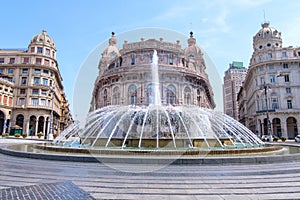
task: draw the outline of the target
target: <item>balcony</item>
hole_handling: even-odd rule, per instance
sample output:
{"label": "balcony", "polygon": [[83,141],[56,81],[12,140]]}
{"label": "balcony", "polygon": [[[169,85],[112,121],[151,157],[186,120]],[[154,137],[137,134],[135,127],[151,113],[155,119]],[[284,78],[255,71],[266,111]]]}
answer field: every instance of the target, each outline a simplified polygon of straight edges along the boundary
{"label": "balcony", "polygon": [[267,109],[263,110],[256,111],[257,114],[264,113],[266,113],[268,110],[269,113],[274,112],[275,112],[275,109],[270,109],[266,110]]}

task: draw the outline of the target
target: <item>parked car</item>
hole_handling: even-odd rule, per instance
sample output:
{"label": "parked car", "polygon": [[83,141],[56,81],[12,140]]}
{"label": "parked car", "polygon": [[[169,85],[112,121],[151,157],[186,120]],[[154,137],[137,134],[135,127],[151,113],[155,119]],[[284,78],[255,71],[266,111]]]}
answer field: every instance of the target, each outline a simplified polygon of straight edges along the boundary
{"label": "parked car", "polygon": [[297,135],[295,138],[295,142],[300,142],[300,135]]}

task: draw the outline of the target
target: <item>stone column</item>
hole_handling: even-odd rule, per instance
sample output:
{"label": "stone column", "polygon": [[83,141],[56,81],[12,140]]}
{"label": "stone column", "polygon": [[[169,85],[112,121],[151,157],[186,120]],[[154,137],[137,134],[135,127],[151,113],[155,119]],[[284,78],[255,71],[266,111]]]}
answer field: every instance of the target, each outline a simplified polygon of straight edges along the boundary
{"label": "stone column", "polygon": [[286,136],[284,137],[288,138],[287,129],[287,125],[285,117],[284,119],[280,118],[281,122],[281,124],[282,136]]}
{"label": "stone column", "polygon": [[44,135],[45,134],[49,132],[45,132],[47,131],[46,128],[46,117],[44,116],[43,130]]}
{"label": "stone column", "polygon": [[[24,123],[22,129],[23,127],[23,133],[27,133],[28,137],[30,133],[29,131],[29,127],[30,119],[25,120],[24,118]],[[34,134],[33,132],[32,134]]]}

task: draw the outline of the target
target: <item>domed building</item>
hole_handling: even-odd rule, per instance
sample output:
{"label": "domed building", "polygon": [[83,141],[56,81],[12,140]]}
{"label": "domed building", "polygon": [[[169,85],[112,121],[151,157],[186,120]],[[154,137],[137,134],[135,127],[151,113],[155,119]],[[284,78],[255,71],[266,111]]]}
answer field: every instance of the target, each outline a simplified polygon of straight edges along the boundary
{"label": "domed building", "polygon": [[13,83],[13,96],[12,109],[8,115],[3,109],[3,107],[0,107],[0,116],[4,114],[4,120],[7,127],[0,130],[1,133],[10,128],[17,127],[21,128],[23,133],[25,133],[30,136],[34,136],[41,132],[46,136],[50,133],[59,133],[67,126],[69,114],[69,104],[68,104],[62,83],[62,78],[58,67],[58,63],[56,59],[56,48],[53,40],[44,29],[41,33],[34,36],[26,49],[0,49],[0,72],[6,80]]}
{"label": "domed building", "polygon": [[98,66],[99,70],[99,74],[95,82],[91,104],[91,111],[110,105],[138,105],[136,106],[148,105],[152,103],[153,89],[151,69],[154,50],[157,51],[161,101],[161,105],[195,105],[206,108],[214,108],[215,106],[213,91],[209,81],[207,73],[205,72],[206,66],[201,49],[196,45],[196,41],[191,31],[187,48],[183,49],[179,40],[174,43],[166,42],[161,37],[159,40],[153,39],[146,40],[143,38],[138,42],[129,43],[125,40],[123,46],[120,50],[117,46],[117,41],[113,32],[107,47],[103,52]]}
{"label": "domed building", "polygon": [[261,29],[257,32],[253,38],[253,53],[250,62],[250,64],[243,87],[238,96],[240,120],[244,124],[259,136],[267,135],[284,136],[292,140],[297,135],[300,127],[300,104],[298,100],[300,97],[299,72],[300,62],[300,48],[295,48],[291,46],[287,47],[283,47],[281,34],[277,29],[270,27],[270,23],[263,23]]}

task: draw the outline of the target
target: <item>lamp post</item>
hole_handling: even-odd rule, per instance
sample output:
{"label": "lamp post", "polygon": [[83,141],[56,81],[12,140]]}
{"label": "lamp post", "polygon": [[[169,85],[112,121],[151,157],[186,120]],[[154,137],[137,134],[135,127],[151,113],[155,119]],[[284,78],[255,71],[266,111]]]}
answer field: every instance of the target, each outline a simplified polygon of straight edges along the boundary
{"label": "lamp post", "polygon": [[51,110],[50,119],[50,126],[49,130],[48,139],[50,139],[50,134],[52,138],[53,134],[53,116],[54,102],[53,103],[54,99],[54,89],[52,86],[50,89],[52,96],[51,100],[52,100]]}
{"label": "lamp post", "polygon": [[266,111],[267,127],[267,134],[269,138],[269,141],[272,142],[271,128],[270,124],[269,115],[269,109],[267,96],[268,90],[268,85],[264,82],[263,86],[265,97]]}

